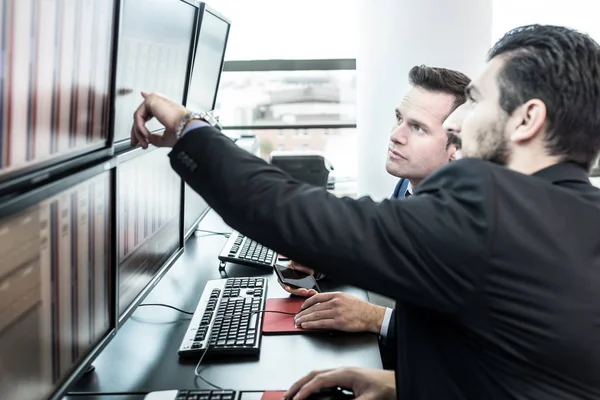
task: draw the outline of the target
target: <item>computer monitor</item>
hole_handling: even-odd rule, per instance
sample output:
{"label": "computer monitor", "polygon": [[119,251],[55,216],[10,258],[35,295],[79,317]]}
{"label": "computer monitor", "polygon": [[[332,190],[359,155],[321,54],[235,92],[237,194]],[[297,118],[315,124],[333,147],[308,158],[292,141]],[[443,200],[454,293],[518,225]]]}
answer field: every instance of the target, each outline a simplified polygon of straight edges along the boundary
{"label": "computer monitor", "polygon": [[0,55],[0,93],[0,195],[45,183],[71,169],[109,157],[112,153],[112,138],[109,133],[113,82],[112,77],[115,22],[118,2],[109,0],[103,1],[50,0],[41,2],[27,1],[3,1],[0,7]]}
{"label": "computer monitor", "polygon": [[62,398],[67,387],[110,339],[114,335],[116,324],[116,285],[113,271],[112,208],[111,204],[114,173],[111,163],[94,167],[0,204],[0,316],[0,397],[4,400],[34,400]]}
{"label": "computer monitor", "polygon": [[138,148],[116,157],[118,161],[117,174],[118,275],[119,291],[119,318],[121,322],[125,320],[181,253],[182,249],[182,229],[180,225],[181,195],[181,179],[171,168],[166,149],[143,150]]}
{"label": "computer monitor", "polygon": [[[181,0],[122,0],[118,56],[116,78],[116,104],[114,130],[116,151],[120,151],[129,147],[129,142],[133,113],[142,101],[140,91],[159,92],[178,102],[183,102],[191,46],[196,17],[197,8]],[[164,128],[154,119],[147,125],[150,130],[155,131]]]}
{"label": "computer monitor", "polygon": [[[230,21],[201,2],[199,9],[198,26],[196,31],[197,35],[194,44],[194,53],[189,82],[186,95],[186,105],[189,109],[206,111],[214,109],[230,27]],[[209,209],[207,203],[192,189],[184,182],[184,235],[185,239],[189,238],[201,219]]]}
{"label": "computer monitor", "polygon": [[230,22],[214,10],[201,3],[199,13],[197,35],[194,45],[193,63],[186,95],[186,106],[192,110],[205,111],[213,110],[215,104],[230,28]]}

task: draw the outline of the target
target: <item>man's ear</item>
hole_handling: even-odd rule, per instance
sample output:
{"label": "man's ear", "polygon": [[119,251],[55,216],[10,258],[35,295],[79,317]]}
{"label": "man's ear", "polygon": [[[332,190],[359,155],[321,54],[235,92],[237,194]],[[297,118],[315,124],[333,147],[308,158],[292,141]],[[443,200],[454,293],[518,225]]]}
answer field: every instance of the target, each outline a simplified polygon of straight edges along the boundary
{"label": "man's ear", "polygon": [[538,135],[542,130],[546,122],[546,116],[547,110],[544,102],[538,99],[531,99],[516,109],[510,117],[509,125],[510,133],[509,137],[511,141],[516,143],[529,141]]}
{"label": "man's ear", "polygon": [[458,147],[454,144],[450,144],[447,150],[449,156],[448,161],[451,162],[455,161],[457,159],[457,155]]}

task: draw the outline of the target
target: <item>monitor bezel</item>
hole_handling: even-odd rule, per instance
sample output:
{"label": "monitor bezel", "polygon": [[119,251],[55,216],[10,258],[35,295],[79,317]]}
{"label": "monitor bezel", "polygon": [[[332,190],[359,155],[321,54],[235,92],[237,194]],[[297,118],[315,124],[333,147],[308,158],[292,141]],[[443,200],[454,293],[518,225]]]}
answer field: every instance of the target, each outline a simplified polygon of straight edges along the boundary
{"label": "monitor bezel", "polygon": [[78,380],[117,333],[118,302],[117,293],[117,279],[115,259],[116,239],[114,233],[114,208],[116,204],[115,188],[116,174],[116,163],[113,159],[95,165],[84,170],[48,184],[17,195],[0,204],[0,218],[4,218],[27,209],[44,200],[49,198],[78,184],[106,172],[109,172],[109,183],[110,227],[111,236],[110,245],[111,249],[108,267],[111,273],[109,285],[110,291],[109,296],[113,304],[110,306],[109,327],[105,333],[77,364],[72,366],[63,379],[55,384],[55,388],[45,400],[60,400],[65,396],[70,386]]}
{"label": "monitor bezel", "polygon": [[127,306],[121,314],[119,304],[120,297],[119,295],[120,279],[120,263],[118,258],[119,230],[119,219],[118,204],[119,192],[118,194],[119,180],[118,173],[120,165],[156,150],[158,149],[152,146],[148,149],[143,149],[139,147],[133,148],[115,156],[117,167],[116,166],[117,175],[115,179],[115,204],[114,215],[115,223],[113,232],[115,239],[115,267],[117,295],[116,307],[117,313],[117,329],[123,325],[131,316],[135,312],[137,308],[170,269],[184,251],[183,246],[181,212],[181,192],[178,191],[180,196],[179,227],[178,231],[179,235],[178,242],[178,248],[159,268],[150,281],[144,287],[140,292]]}
{"label": "monitor bezel", "polygon": [[4,174],[0,178],[0,197],[13,193],[26,191],[36,187],[40,187],[53,180],[60,179],[70,172],[89,167],[95,163],[105,161],[114,155],[114,123],[115,105],[116,69],[118,45],[118,38],[120,30],[120,9],[122,0],[113,0],[112,20],[110,44],[109,76],[107,122],[107,136],[105,142],[92,145],[84,149],[69,152]]}

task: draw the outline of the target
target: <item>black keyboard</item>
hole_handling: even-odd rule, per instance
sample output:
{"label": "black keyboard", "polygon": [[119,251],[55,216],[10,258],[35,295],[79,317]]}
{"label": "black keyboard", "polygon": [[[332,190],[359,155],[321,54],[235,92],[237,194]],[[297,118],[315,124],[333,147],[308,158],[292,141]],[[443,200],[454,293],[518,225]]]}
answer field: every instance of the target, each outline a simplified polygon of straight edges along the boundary
{"label": "black keyboard", "polygon": [[260,351],[261,334],[263,314],[255,311],[265,310],[267,279],[260,278],[232,278],[208,281],[193,316],[178,352],[181,357],[196,357],[201,355],[206,351],[207,355],[258,355]]}
{"label": "black keyboard", "polygon": [[237,393],[232,390],[167,390],[165,391],[158,391],[152,392],[145,396],[145,400],[237,400]]}
{"label": "black keyboard", "polygon": [[255,267],[259,267],[271,269],[277,260],[277,254],[272,250],[243,235],[237,231],[233,231],[230,235],[229,239],[221,251],[218,259],[224,262],[230,262]]}

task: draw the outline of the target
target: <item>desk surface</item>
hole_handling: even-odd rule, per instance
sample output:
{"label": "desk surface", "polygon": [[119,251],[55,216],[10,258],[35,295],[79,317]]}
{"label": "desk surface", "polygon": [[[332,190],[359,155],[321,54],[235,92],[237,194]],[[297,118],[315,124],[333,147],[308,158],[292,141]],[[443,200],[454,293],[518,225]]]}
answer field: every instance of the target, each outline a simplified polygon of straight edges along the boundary
{"label": "desk surface", "polygon": [[[136,310],[120,329],[115,337],[94,362],[95,369],[81,378],[70,390],[69,400],[82,399],[110,400],[139,399],[134,396],[128,397],[109,397],[75,396],[86,393],[136,393],[170,389],[211,389],[209,385],[194,376],[194,369],[197,361],[179,361],[177,351],[191,317],[163,307],[141,307]],[[341,334],[331,335],[303,335],[263,336],[260,357],[202,361],[201,374],[207,380],[224,388],[238,390],[284,390],[311,370],[347,366],[382,368],[376,335],[370,334]],[[225,277],[218,270],[218,254],[227,239],[223,236],[199,232],[189,239],[184,253],[142,303],[164,303],[189,311],[194,311],[207,280],[228,277],[253,276],[265,276],[269,278],[267,297],[287,297],[287,293],[279,286],[273,273],[255,268],[227,264]],[[199,225],[201,230],[225,232],[230,230],[212,210]],[[323,288],[327,290],[341,290],[366,300],[367,294],[363,290],[347,286]]]}

